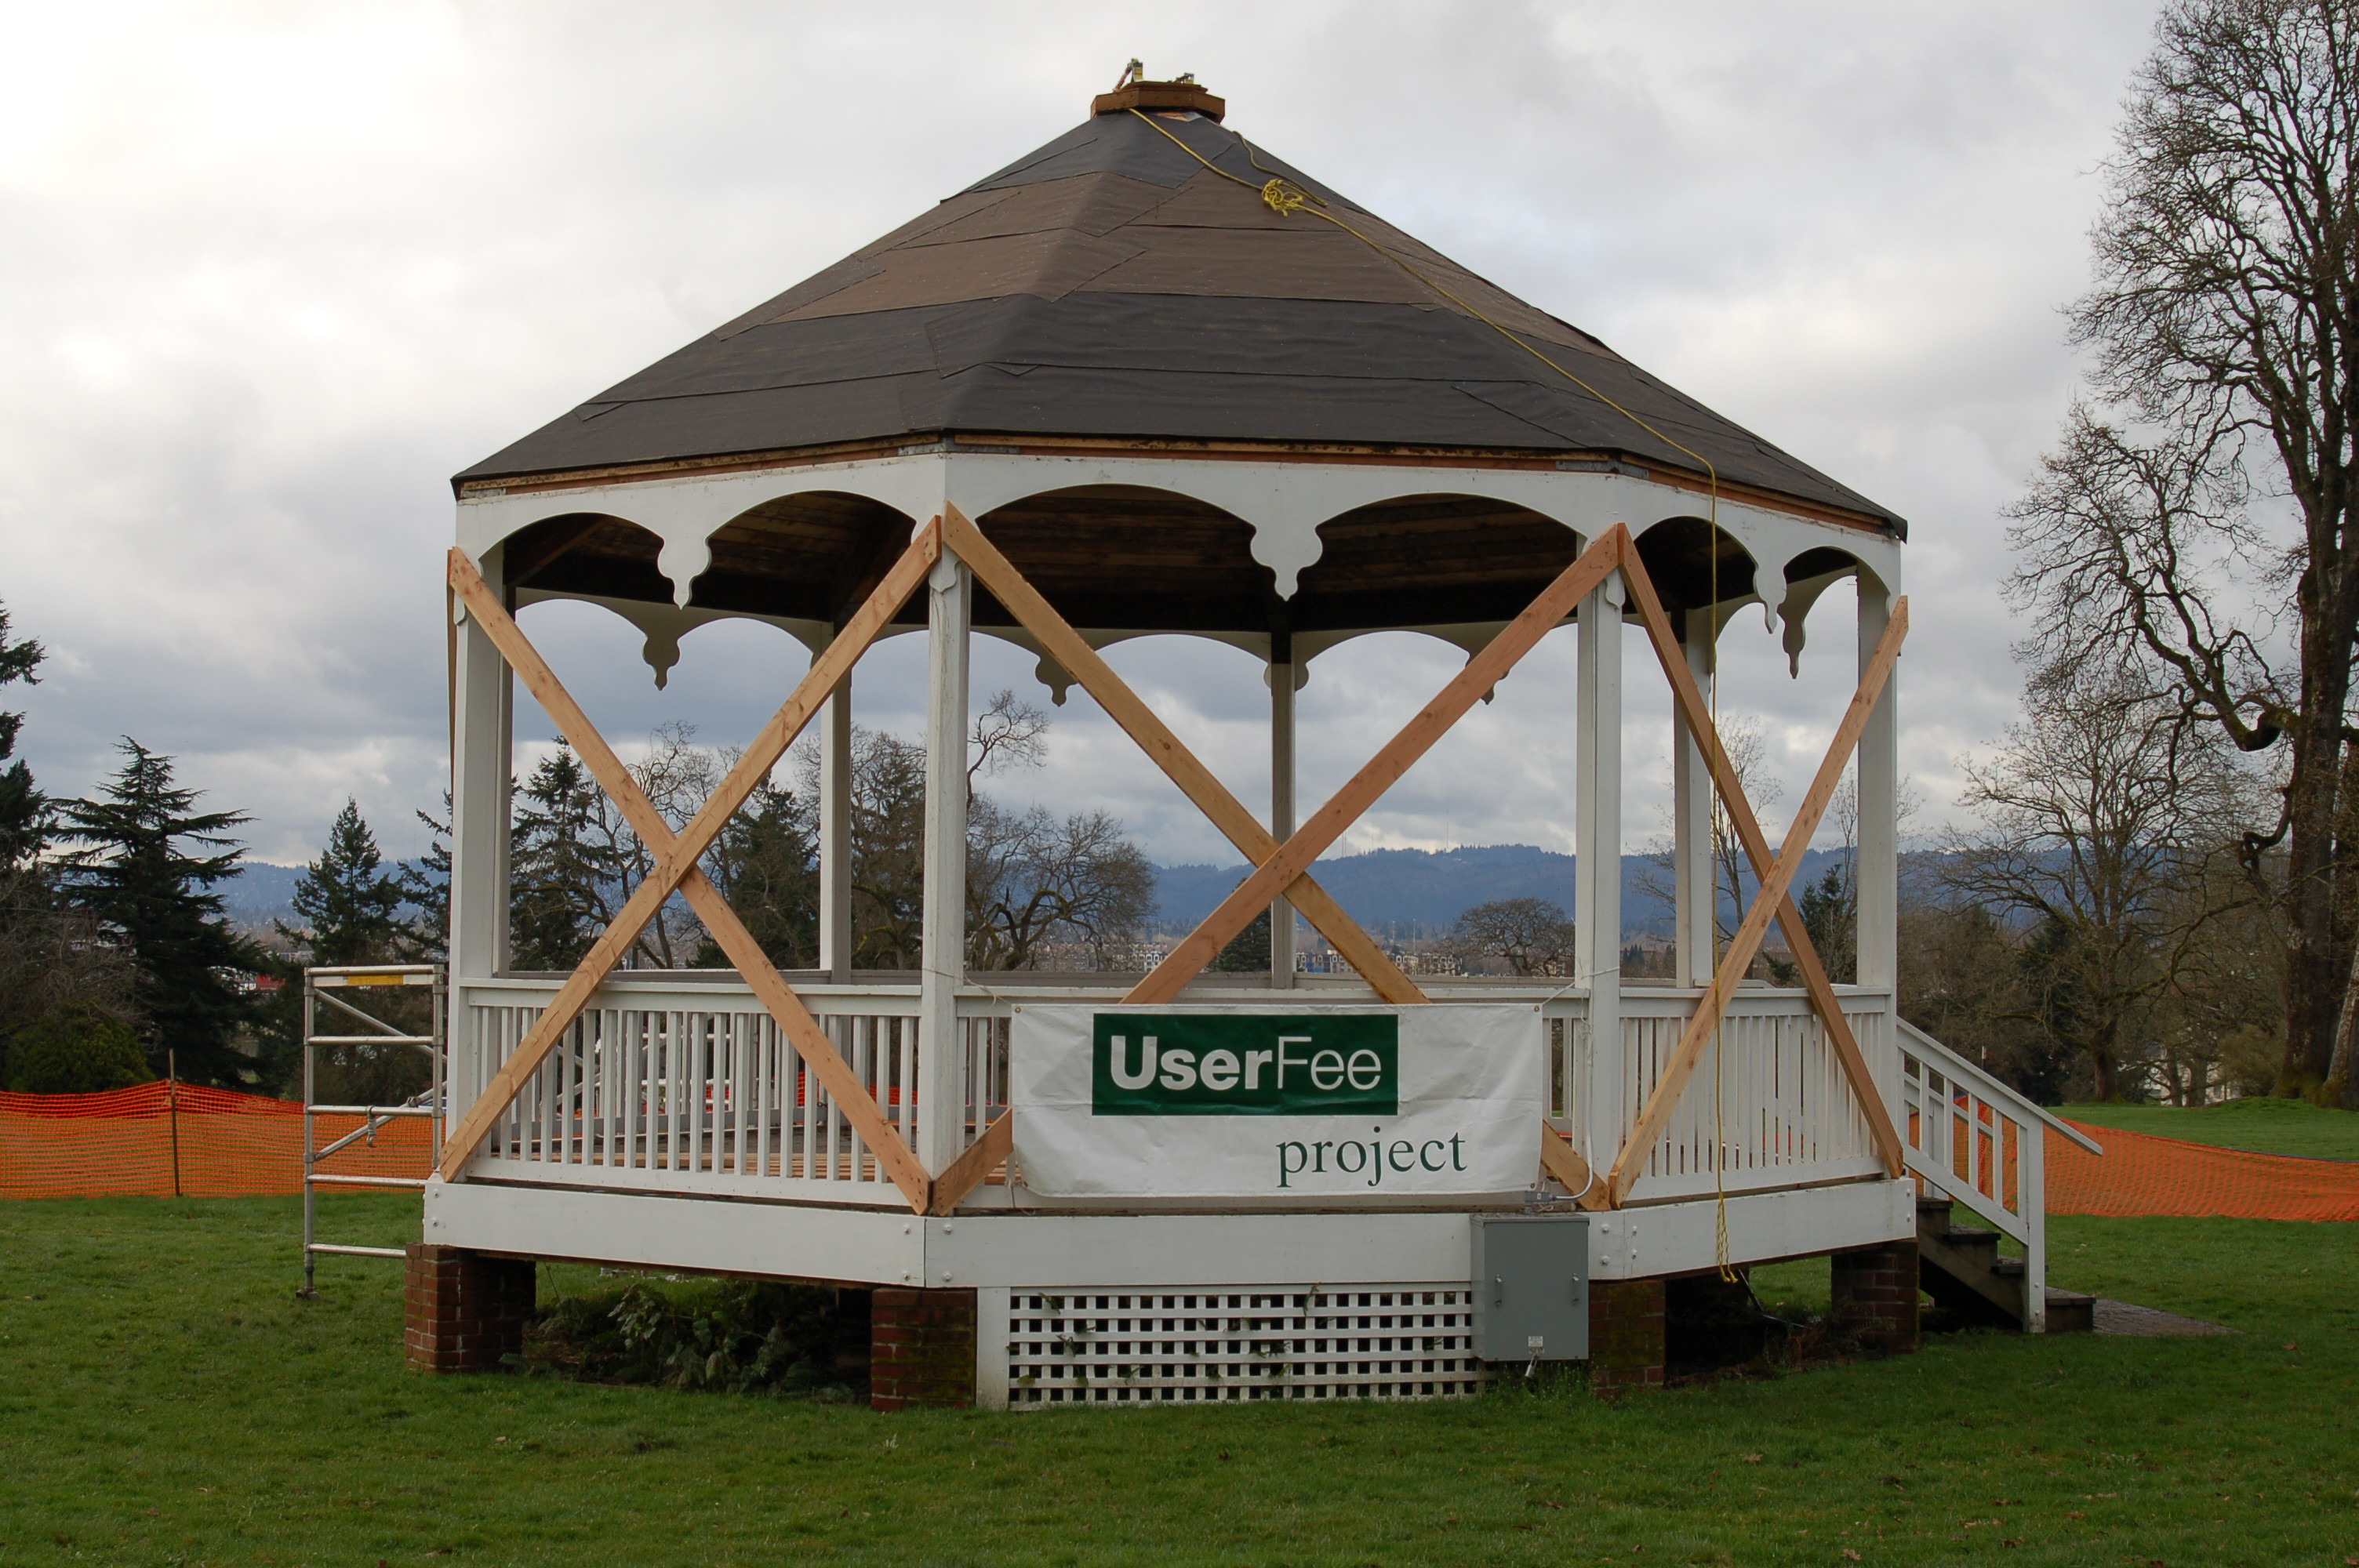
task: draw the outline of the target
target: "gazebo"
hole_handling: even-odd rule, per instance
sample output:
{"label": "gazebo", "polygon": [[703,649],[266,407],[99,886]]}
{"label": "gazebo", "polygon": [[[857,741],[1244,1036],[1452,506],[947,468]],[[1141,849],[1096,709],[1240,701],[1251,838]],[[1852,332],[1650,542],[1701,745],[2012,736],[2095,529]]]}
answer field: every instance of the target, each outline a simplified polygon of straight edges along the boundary
{"label": "gazebo", "polygon": [[[1974,1202],[2033,1247],[2023,1321],[2038,1319],[2038,1130],[2027,1108],[1895,1018],[1896,662],[1905,630],[1901,519],[1654,379],[1588,334],[1511,297],[1224,127],[1220,98],[1132,73],[1076,128],[456,476],[450,1132],[410,1264],[412,1359],[443,1368],[496,1361],[543,1258],[819,1281],[873,1292],[875,1402],[1177,1403],[1212,1399],[1436,1397],[1473,1391],[1494,1364],[1587,1359],[1601,1388],[1661,1376],[1666,1295],[1766,1260],[1833,1254],[1837,1298],[1872,1340],[1914,1344],[1920,1184]],[[969,648],[978,633],[1027,649],[1044,683],[1095,700],[1254,867],[1235,893],[1149,973],[973,977],[964,962]],[[1408,977],[1316,882],[1314,863],[1402,773],[1551,631],[1576,637],[1578,958],[1570,982]],[[810,669],[684,832],[664,823],[516,621],[548,599],[601,604],[638,628],[658,682],[715,619],[765,622],[809,646]],[[660,860],[572,975],[512,969],[507,937],[512,712],[519,681]],[[1713,730],[1706,689],[1721,630],[1740,605],[1764,604],[1796,655],[1813,600],[1845,577],[1856,581],[1859,687],[1781,849],[1767,843]],[[855,971],[850,881],[850,684],[864,649],[904,633],[926,638],[928,788],[921,973]],[[819,968],[780,973],[697,869],[701,854],[798,736],[815,725],[821,754]],[[1465,650],[1464,668],[1329,802],[1297,815],[1293,705],[1316,657],[1375,630],[1423,632]],[[1621,977],[1622,629],[1641,627],[1676,700],[1676,975],[1644,985]],[[1252,815],[1099,654],[1122,639],[1172,633],[1221,640],[1266,662],[1271,818]],[[1854,749],[1859,806],[1856,975],[1828,977],[1787,890]],[[682,972],[616,968],[640,924],[683,895],[737,968]],[[1765,889],[1731,941],[1716,940],[1710,833],[1716,790]],[[1266,976],[1207,973],[1212,957],[1265,908],[1276,913]],[[1776,988],[1745,979],[1770,926],[1780,925],[1803,983]],[[1351,974],[1297,973],[1295,914],[1324,935]]]}

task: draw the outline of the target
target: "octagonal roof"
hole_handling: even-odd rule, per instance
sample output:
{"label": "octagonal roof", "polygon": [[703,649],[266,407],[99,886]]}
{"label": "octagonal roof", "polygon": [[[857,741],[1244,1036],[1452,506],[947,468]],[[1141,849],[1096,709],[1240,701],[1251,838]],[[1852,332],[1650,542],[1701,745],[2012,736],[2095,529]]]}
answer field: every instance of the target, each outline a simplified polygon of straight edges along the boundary
{"label": "octagonal roof", "polygon": [[[1712,460],[1723,482],[1899,531],[1897,516],[1663,383],[1587,333],[1500,289],[1217,123],[1217,114],[1168,107],[1139,112],[1101,98],[1101,114],[456,476],[457,486],[565,471],[615,469],[944,437],[1248,443],[1522,454],[1617,461],[1701,478],[1688,448]],[[1256,189],[1274,177],[1293,183],[1370,242],[1315,216],[1274,211]],[[1607,397],[1654,427],[1659,437],[1607,404]]]}

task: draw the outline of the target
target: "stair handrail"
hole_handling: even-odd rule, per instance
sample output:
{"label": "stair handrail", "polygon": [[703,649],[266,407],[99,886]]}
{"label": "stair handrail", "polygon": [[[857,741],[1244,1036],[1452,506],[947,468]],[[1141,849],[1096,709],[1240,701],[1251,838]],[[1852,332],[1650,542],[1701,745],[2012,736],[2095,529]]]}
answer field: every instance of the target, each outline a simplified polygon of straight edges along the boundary
{"label": "stair handrail", "polygon": [[[1899,1083],[1906,1166],[1941,1197],[1962,1204],[2025,1247],[2025,1330],[2040,1334],[2046,1329],[2045,1130],[2049,1129],[2093,1154],[2104,1152],[2098,1143],[1896,1013],[1899,1051],[1919,1060],[1913,1083],[1904,1060]],[[1966,1174],[1962,1178],[1947,1160],[1934,1158],[1934,1148],[1947,1149],[1956,1108],[1951,1093],[1944,1090],[1937,1106],[1910,1107],[1909,1097],[1930,1098],[1927,1071],[1938,1073],[1951,1089],[1961,1089],[2017,1127],[2017,1212],[2007,1210],[2006,1172],[1996,1172],[1989,1195],[1981,1191],[1973,1177],[1973,1145],[1968,1144]],[[1969,1119],[1969,1138],[1984,1131],[1976,1117]],[[1940,1119],[1935,1132],[1931,1113],[1937,1110]],[[2004,1135],[1989,1130],[2003,1149]]]}
{"label": "stair handrail", "polygon": [[1919,1048],[1916,1054],[1935,1059],[1944,1072],[1970,1084],[1984,1098],[2048,1127],[2092,1154],[2103,1156],[2104,1148],[2077,1127],[2048,1110],[1897,1013],[1894,1017],[1901,1034]]}

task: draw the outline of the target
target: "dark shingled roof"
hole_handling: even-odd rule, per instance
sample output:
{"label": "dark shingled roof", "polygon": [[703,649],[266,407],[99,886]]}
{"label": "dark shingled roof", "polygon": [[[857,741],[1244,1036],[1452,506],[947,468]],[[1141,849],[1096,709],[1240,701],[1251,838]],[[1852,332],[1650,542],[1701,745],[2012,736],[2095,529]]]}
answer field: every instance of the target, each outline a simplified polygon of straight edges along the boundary
{"label": "dark shingled roof", "polygon": [[1103,114],[457,476],[459,481],[943,434],[1331,443],[1609,454],[1692,473],[1697,465],[1354,238],[1316,217],[1273,213],[1256,193],[1211,173],[1161,131],[1256,187],[1276,173],[1322,199],[1340,217],[1680,443],[1708,456],[1726,481],[1898,525],[1893,514],[1665,384],[1587,334],[1497,288],[1206,117]]}

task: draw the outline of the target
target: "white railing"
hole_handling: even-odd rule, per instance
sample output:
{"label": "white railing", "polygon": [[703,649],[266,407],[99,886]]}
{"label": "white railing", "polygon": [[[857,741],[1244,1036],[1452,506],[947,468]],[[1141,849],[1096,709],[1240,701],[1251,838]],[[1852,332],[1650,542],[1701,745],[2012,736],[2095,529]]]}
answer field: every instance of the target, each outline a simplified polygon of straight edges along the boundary
{"label": "white railing", "polygon": [[[643,988],[610,986],[600,1007],[588,1009],[523,1087],[484,1142],[472,1169],[482,1174],[600,1186],[712,1193],[717,1195],[801,1195],[833,1203],[906,1204],[865,1141],[771,1019],[742,986]],[[919,1046],[913,986],[855,997],[813,998],[820,1023],[905,1145],[914,1143]],[[462,1104],[480,1094],[528,1033],[551,987],[527,986],[512,1003],[487,988],[468,986],[456,1098]]]}
{"label": "white railing", "polygon": [[[1875,1177],[1884,1172],[1866,1116],[1803,992],[1783,989],[1745,989],[1733,999],[1715,1042],[1708,1046],[1632,1191],[1636,1201],[1680,1199]],[[1622,1129],[1634,1126],[1673,1055],[1699,999],[1695,991],[1632,987],[1621,993],[1623,1051],[1618,1098]],[[1845,1016],[1879,1082],[1888,1055],[1886,1000],[1879,994],[1843,995]],[[1566,1076],[1582,1082],[1578,1067]]]}
{"label": "white railing", "polygon": [[2102,1146],[1903,1019],[1898,1023],[1899,1080],[1908,1168],[1931,1191],[1965,1206],[2025,1249],[2025,1329],[2044,1333],[2046,1321],[2045,1133],[2049,1129],[2093,1153],[2102,1153]]}
{"label": "white railing", "polygon": [[[703,1193],[897,1207],[906,1202],[864,1140],[736,976],[631,975],[615,975],[497,1122],[471,1167],[475,1174],[597,1187]],[[1875,1177],[1881,1172],[1865,1118],[1801,992],[1748,988],[1733,1000],[1716,1048],[1709,1049],[1633,1192],[1640,1203]],[[914,1149],[921,1056],[917,985],[816,985],[797,980],[806,1001],[899,1139]],[[1027,1001],[1111,1000],[1120,992],[1098,985],[1013,985],[961,999],[960,1145],[970,1143],[1006,1108],[1011,1010]],[[523,977],[462,983],[451,1034],[453,1105],[471,1104],[527,1035],[560,981]],[[1582,1088],[1591,1081],[1586,999],[1551,988],[1485,986],[1444,1000],[1538,1007],[1549,1113],[1569,1129],[1581,1125]],[[1696,990],[1632,987],[1623,991],[1619,1126],[1635,1123],[1699,998]],[[1880,1082],[1890,1082],[1890,1025],[1883,995],[1844,994],[1845,1011]],[[1011,1162],[988,1185],[1004,1191],[1021,1178]]]}

